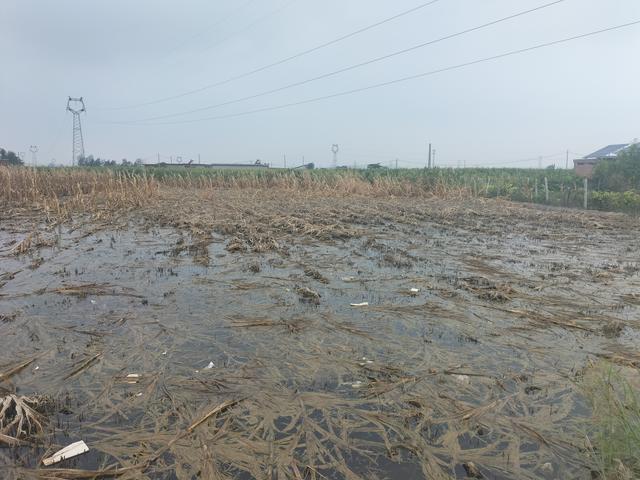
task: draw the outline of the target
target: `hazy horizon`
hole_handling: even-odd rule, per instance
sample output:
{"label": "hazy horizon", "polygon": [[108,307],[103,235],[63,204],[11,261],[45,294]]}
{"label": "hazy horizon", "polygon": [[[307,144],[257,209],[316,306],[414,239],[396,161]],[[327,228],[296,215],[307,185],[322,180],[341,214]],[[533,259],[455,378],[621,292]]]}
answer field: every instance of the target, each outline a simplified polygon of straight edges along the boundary
{"label": "hazy horizon", "polygon": [[70,0],[56,2],[5,0],[0,7],[4,21],[0,36],[4,51],[0,89],[0,147],[24,153],[29,163],[29,145],[39,145],[38,163],[71,164],[72,117],[65,109],[67,96],[84,96],[88,112],[82,117],[86,154],[117,160],[141,158],[149,162],[179,156],[204,162],[252,162],[259,159],[281,167],[284,154],[290,166],[306,161],[324,167],[332,164],[331,144],[340,144],[339,165],[379,163],[404,167],[424,166],[429,142],[433,144],[439,166],[533,166],[555,164],[563,168],[567,149],[573,160],[611,143],[627,143],[640,136],[637,115],[640,93],[637,87],[640,65],[635,59],[640,48],[640,24],[575,41],[344,96],[240,116],[235,115],[334,94],[473,61],[511,51],[640,20],[639,1],[567,0],[521,17],[334,76],[259,97],[195,113],[156,120],[162,122],[228,117],[193,122],[153,125],[131,124],[141,119],[166,116],[222,103],[296,83],[551,2],[492,0],[441,0],[363,33],[278,66],[194,94],[135,108],[116,108],[157,101],[228,79],[296,54],[425,3],[420,0],[390,2],[358,0],[315,3],[307,0],[192,1],[188,7],[171,2],[119,0],[101,3]]}

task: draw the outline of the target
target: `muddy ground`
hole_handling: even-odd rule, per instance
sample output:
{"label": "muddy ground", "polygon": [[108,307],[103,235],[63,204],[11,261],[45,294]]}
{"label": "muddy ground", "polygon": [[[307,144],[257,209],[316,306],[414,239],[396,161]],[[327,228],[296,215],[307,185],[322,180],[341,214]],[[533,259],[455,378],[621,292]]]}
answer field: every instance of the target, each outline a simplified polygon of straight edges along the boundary
{"label": "muddy ground", "polygon": [[[3,478],[92,478],[97,472],[130,478],[287,479],[590,478],[589,406],[580,389],[580,377],[593,362],[604,357],[633,373],[640,364],[640,271],[638,220],[623,215],[547,209],[504,202],[451,199],[370,198],[230,189],[204,193],[167,190],[146,207],[125,211],[98,210],[59,223],[34,211],[12,209],[0,219],[0,396],[13,393],[41,398],[42,431],[36,428],[13,447],[0,441],[0,468]],[[48,468],[39,462],[54,451],[81,438],[91,451]]]}

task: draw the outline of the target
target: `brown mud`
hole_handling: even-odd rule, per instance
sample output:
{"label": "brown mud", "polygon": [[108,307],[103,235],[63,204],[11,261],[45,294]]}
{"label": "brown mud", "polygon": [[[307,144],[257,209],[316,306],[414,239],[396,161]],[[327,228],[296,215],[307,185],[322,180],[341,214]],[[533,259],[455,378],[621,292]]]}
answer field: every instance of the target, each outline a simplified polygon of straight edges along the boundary
{"label": "brown mud", "polygon": [[[512,478],[589,478],[592,467],[587,450],[589,408],[576,383],[592,361],[602,357],[633,370],[640,368],[639,221],[623,215],[552,209],[494,201],[287,193],[258,189],[227,189],[191,192],[165,188],[149,204],[124,210],[79,213],[60,223],[32,210],[13,209],[0,220],[0,396],[46,400],[46,405],[19,443],[0,442],[0,470],[5,478],[91,478],[110,475],[124,478],[291,479]],[[40,459],[81,438],[91,452],[44,468]]]}

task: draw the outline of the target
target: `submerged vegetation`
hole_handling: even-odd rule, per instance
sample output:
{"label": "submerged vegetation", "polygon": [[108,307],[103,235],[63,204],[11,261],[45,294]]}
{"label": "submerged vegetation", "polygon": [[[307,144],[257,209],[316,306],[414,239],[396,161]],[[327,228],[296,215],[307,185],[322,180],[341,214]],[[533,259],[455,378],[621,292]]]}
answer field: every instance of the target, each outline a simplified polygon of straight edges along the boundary
{"label": "submerged vegetation", "polygon": [[[628,254],[637,250],[636,219],[622,214],[545,208],[486,198],[469,180],[452,181],[444,169],[432,172],[227,171],[126,168],[41,169],[0,167],[0,337],[9,339],[0,351],[0,441],[0,469],[7,478],[158,478],[335,480],[491,478],[581,478],[609,470],[605,460],[589,456],[582,428],[593,412],[577,379],[596,356],[630,369],[640,368],[640,358],[621,332],[638,332],[637,260]],[[80,439],[90,451],[51,467],[40,466],[40,459]],[[626,456],[613,458],[629,469],[636,467]],[[593,434],[593,452],[600,453],[600,436]]]}

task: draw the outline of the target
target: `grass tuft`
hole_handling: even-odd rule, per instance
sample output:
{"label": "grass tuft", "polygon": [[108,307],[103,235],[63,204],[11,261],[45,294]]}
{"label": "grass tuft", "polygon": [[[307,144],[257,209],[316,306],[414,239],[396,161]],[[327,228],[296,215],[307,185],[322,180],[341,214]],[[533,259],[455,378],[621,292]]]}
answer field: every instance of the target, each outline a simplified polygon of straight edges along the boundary
{"label": "grass tuft", "polygon": [[592,408],[593,421],[591,439],[593,456],[601,477],[612,480],[620,480],[630,478],[640,478],[640,400],[638,392],[624,375],[621,370],[606,362],[602,362],[596,365],[585,375],[583,387]]}

